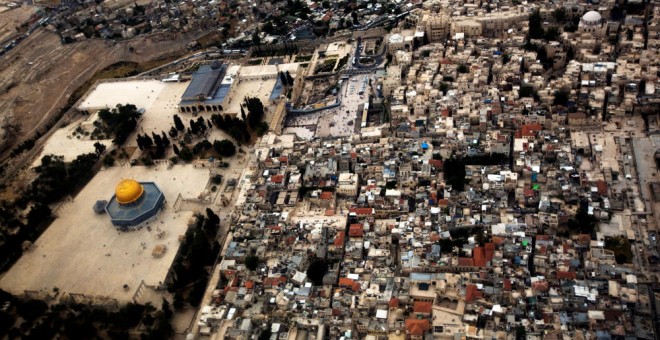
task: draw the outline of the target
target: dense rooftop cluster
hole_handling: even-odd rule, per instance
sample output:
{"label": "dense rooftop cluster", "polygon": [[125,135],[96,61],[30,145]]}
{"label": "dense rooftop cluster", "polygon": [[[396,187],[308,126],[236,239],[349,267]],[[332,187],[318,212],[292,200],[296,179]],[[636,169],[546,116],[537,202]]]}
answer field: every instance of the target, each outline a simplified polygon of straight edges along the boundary
{"label": "dense rooftop cluster", "polygon": [[367,115],[375,106],[387,117],[377,129],[370,125],[349,138],[301,139],[291,135],[269,136],[258,145],[253,168],[243,181],[235,220],[218,269],[222,277],[198,324],[203,334],[217,333],[234,339],[258,333],[264,338],[388,338],[392,339],[541,337],[546,338],[653,338],[657,252],[654,185],[653,141],[657,132],[658,69],[656,28],[660,8],[628,2],[625,8],[612,2],[595,5],[567,2],[558,5],[476,4],[448,3],[437,1],[410,6],[404,17],[384,38],[387,54],[386,66],[376,70]]}
{"label": "dense rooftop cluster", "polygon": [[[211,275],[210,298],[206,298],[193,323],[201,335],[227,339],[493,339],[568,339],[655,338],[658,312],[658,233],[660,210],[660,182],[656,178],[660,155],[660,68],[660,5],[630,0],[623,5],[612,0],[590,3],[567,1],[555,3],[443,1],[339,1],[305,2],[288,0],[276,2],[204,2],[161,3],[108,12],[98,5],[52,23],[65,39],[129,37],[156,29],[188,31],[235,25],[237,34],[226,42],[241,45],[254,44],[244,60],[253,67],[242,69],[235,84],[270,81],[281,87],[255,115],[246,117],[243,106],[253,113],[256,98],[239,105],[243,118],[212,101],[224,70],[202,65],[190,90],[183,95],[179,112],[182,116],[224,111],[209,117],[222,131],[247,120],[229,136],[237,140],[259,126],[258,138],[243,140],[246,170],[233,173],[229,200],[223,195],[223,207],[235,200],[235,208],[222,218],[229,231]],[[220,100],[227,107],[235,93],[227,89]],[[295,64],[295,79],[279,67]],[[325,40],[307,43],[289,42],[323,36]],[[208,71],[208,79],[200,83],[199,75]]]}

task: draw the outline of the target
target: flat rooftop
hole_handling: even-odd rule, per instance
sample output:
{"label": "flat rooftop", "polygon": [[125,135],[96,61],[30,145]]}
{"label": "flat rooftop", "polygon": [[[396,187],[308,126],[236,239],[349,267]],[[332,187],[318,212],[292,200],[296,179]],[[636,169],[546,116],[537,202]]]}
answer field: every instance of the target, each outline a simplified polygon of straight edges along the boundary
{"label": "flat rooftop", "polygon": [[[173,212],[172,207],[179,193],[185,198],[196,197],[204,190],[209,177],[208,170],[198,169],[190,165],[175,165],[171,169],[150,167],[113,167],[99,172],[77,196],[73,201],[65,202],[53,211],[58,217],[35,243],[33,249],[25,253],[0,280],[0,288],[15,294],[22,294],[25,290],[51,293],[56,286],[61,293],[73,293],[114,298],[121,302],[130,302],[142,280],[149,285],[156,285],[164,281],[180,245],[178,237],[186,232],[188,219],[193,215],[190,211]],[[135,231],[119,232],[112,224],[108,215],[93,213],[93,203],[100,199],[108,200],[112,197],[116,184],[123,178],[133,178],[139,181],[154,181],[165,195],[164,210],[148,223],[150,230],[145,226]],[[168,249],[162,257],[154,258],[151,253],[156,244],[164,244]],[[157,238],[157,227],[166,232],[162,239]],[[129,286],[128,290],[123,289],[124,284]]]}

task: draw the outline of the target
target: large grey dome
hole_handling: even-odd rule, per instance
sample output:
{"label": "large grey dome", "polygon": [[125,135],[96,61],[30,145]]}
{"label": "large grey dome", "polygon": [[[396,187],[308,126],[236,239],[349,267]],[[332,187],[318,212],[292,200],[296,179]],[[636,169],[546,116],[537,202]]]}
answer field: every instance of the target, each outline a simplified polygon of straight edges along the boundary
{"label": "large grey dome", "polygon": [[586,13],[585,13],[582,19],[583,22],[589,24],[599,24],[602,18],[602,16],[596,11],[590,11]]}

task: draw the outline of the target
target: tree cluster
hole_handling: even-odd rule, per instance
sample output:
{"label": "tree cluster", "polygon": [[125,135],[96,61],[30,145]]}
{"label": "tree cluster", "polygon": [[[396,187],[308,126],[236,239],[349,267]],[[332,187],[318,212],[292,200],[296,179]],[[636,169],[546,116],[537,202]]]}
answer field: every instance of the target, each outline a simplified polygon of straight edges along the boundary
{"label": "tree cluster", "polygon": [[181,245],[172,267],[174,280],[169,288],[171,292],[175,292],[175,308],[180,308],[183,300],[183,290],[187,287],[192,286],[192,288],[188,293],[188,303],[194,306],[198,305],[201,299],[208,280],[208,273],[205,268],[213,264],[220,250],[220,246],[216,241],[216,237],[220,227],[220,218],[210,209],[206,209],[206,216],[202,215],[197,215],[197,222],[195,226],[187,231],[184,240]]}
{"label": "tree cluster", "polygon": [[63,156],[47,155],[42,158],[41,163],[35,170],[39,176],[30,184],[23,197],[21,203],[25,204],[30,201],[39,202],[45,204],[49,204],[55,202],[72,193],[87,182],[93,175],[92,169],[100,157],[95,153],[90,153],[81,155],[69,163],[64,163]]}
{"label": "tree cluster", "polygon": [[99,116],[101,123],[99,127],[103,131],[114,136],[113,143],[119,146],[123,145],[126,140],[137,126],[137,121],[141,115],[136,106],[132,104],[123,105],[119,104],[114,109],[103,109],[99,111]]}
{"label": "tree cluster", "polygon": [[[70,339],[96,339],[101,338],[122,339],[129,338],[128,331],[141,323],[145,326],[146,332],[141,334],[142,339],[165,339],[170,337],[173,333],[170,321],[173,314],[168,302],[163,300],[162,310],[158,310],[149,304],[141,305],[130,303],[115,311],[110,311],[89,305],[81,304],[66,305],[58,304],[50,306],[42,300],[19,300],[4,291],[0,291],[0,302],[9,302],[9,308],[0,312],[0,333],[11,339],[19,338],[34,339],[51,339],[55,338]],[[18,327],[13,327],[20,318],[25,321]]]}
{"label": "tree cluster", "polygon": [[246,97],[244,100],[244,106],[248,109],[247,121],[249,126],[254,129],[260,124],[263,119],[265,112],[264,107],[260,99],[253,97]]}
{"label": "tree cluster", "polygon": [[288,87],[293,86],[294,82],[294,80],[292,76],[290,75],[289,71],[284,72],[280,71],[279,73],[279,77],[283,85],[284,85]]}
{"label": "tree cluster", "polygon": [[230,141],[226,139],[225,140],[219,141],[217,140],[213,142],[213,147],[218,154],[223,157],[229,157],[233,156],[236,152],[236,146]]}
{"label": "tree cluster", "polygon": [[163,130],[160,135],[153,132],[152,133],[151,137],[147,134],[142,135],[138,134],[137,139],[137,144],[140,150],[151,150],[155,152],[149,154],[153,158],[163,158],[165,150],[170,144],[170,140]]}
{"label": "tree cluster", "polygon": [[250,135],[246,121],[242,120],[237,117],[232,117],[229,115],[212,114],[211,120],[215,126],[224,131],[237,141],[239,143],[247,143],[250,139]]}
{"label": "tree cluster", "polygon": [[200,116],[197,120],[191,119],[190,120],[189,125],[190,123],[190,128],[188,132],[194,135],[198,135],[203,134],[206,132],[207,128],[207,123],[204,119],[204,118]]}
{"label": "tree cluster", "polygon": [[246,256],[245,260],[245,264],[246,268],[252,271],[257,270],[258,266],[262,261],[259,257],[254,254],[250,254]]}
{"label": "tree cluster", "polygon": [[315,286],[321,286],[323,283],[323,278],[328,271],[329,265],[326,260],[319,258],[314,258],[309,265],[306,273],[308,278],[312,281]]}
{"label": "tree cluster", "polygon": [[[37,176],[29,185],[19,198],[14,203],[6,202],[0,203],[0,222],[5,228],[0,229],[0,252],[5,260],[0,265],[0,270],[5,269],[22,255],[22,245],[24,241],[35,241],[52,221],[52,214],[48,205],[76,192],[80,188],[92,177],[99,157],[99,153],[87,153],[79,156],[70,163],[65,163],[62,156],[48,155],[43,157],[39,166],[35,168]],[[29,208],[25,221],[20,219],[21,212]]]}
{"label": "tree cluster", "polygon": [[554,105],[560,105],[565,107],[569,104],[568,103],[570,97],[570,93],[568,91],[564,90],[559,90],[554,93],[553,104]]}

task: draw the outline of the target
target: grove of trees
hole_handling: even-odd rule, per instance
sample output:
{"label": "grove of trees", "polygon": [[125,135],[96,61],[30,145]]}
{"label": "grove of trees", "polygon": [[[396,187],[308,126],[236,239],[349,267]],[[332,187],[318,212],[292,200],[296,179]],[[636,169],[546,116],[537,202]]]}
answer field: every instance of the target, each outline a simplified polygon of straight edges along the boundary
{"label": "grove of trees", "polygon": [[126,140],[137,126],[137,122],[141,115],[136,106],[132,104],[123,105],[119,104],[114,109],[103,109],[99,111],[100,124],[95,124],[99,130],[114,137],[113,143],[119,146],[123,145]]}
{"label": "grove of trees", "polygon": [[[175,308],[181,308],[181,302],[186,301],[193,306],[197,306],[201,300],[205,288],[208,282],[209,273],[206,268],[214,263],[220,250],[220,246],[216,241],[216,237],[220,227],[220,219],[212,210],[207,208],[206,215],[197,215],[197,222],[193,228],[188,229],[172,266],[174,282],[168,287],[171,292],[175,293]],[[183,298],[187,294],[187,298]]]}

